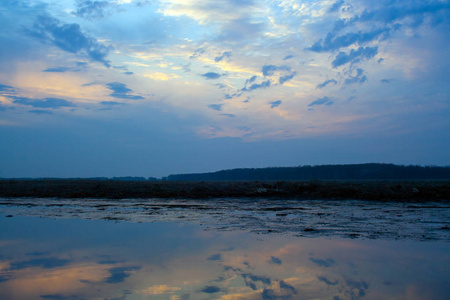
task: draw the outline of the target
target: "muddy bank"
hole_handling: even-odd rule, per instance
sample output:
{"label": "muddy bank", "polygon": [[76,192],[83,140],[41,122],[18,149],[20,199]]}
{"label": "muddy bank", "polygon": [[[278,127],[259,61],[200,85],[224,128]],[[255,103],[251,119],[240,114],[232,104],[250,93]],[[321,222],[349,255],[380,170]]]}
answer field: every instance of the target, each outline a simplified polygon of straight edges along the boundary
{"label": "muddy bank", "polygon": [[1,198],[0,203],[0,212],[5,217],[13,217],[17,215],[58,218],[71,218],[134,222],[174,222],[185,223],[190,222],[203,225],[206,230],[245,231],[261,234],[278,234],[308,237],[383,239],[390,239],[425,241],[450,241],[450,202],[433,202],[423,203],[364,201],[358,200],[331,201],[327,200],[289,200],[237,198],[225,198],[202,200],[174,199],[129,199],[117,200],[95,199],[40,199]]}
{"label": "muddy bank", "polygon": [[219,198],[262,198],[297,199],[354,199],[384,201],[450,201],[450,181],[260,181],[217,181],[195,182],[135,181],[53,179],[45,179],[43,180],[0,180],[0,197],[66,198],[92,198],[113,199],[136,198],[163,198],[196,199]]}

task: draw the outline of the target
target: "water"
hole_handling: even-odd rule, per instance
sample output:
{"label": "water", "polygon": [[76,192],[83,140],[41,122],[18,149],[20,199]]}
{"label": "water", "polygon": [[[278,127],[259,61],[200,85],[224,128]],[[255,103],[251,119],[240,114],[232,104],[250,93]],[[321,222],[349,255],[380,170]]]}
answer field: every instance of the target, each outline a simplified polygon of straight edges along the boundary
{"label": "water", "polygon": [[450,299],[450,244],[446,241],[428,241],[370,240],[343,238],[308,238],[289,235],[259,234],[250,232],[205,230],[205,226],[175,222],[139,223],[99,220],[59,219],[19,216],[9,217],[0,213],[0,299],[354,299]]}

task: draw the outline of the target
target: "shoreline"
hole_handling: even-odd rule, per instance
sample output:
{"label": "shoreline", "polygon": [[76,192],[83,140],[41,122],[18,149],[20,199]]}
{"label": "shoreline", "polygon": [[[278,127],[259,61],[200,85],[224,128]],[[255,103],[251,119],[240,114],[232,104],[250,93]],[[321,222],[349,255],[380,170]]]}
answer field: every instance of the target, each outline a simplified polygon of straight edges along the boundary
{"label": "shoreline", "polygon": [[450,180],[434,181],[320,181],[316,180],[306,181],[167,181],[129,181],[74,179],[39,179],[33,180],[1,179],[0,184],[0,198],[64,198],[81,199],[85,198],[98,199],[147,199],[151,198],[170,199],[252,198],[292,199],[307,200],[350,200],[417,202],[440,201],[450,201]]}

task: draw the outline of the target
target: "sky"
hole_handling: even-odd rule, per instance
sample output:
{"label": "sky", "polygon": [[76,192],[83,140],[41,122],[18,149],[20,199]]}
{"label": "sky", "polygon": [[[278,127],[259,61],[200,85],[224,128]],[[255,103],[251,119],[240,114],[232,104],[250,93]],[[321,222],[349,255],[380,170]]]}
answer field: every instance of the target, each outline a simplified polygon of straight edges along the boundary
{"label": "sky", "polygon": [[161,177],[171,174],[205,172],[234,168],[362,163],[368,162],[428,165],[450,165],[450,0],[354,0],[311,1],[283,0],[122,0],[100,1],[72,0],[0,0],[0,177],[65,177],[130,176]]}

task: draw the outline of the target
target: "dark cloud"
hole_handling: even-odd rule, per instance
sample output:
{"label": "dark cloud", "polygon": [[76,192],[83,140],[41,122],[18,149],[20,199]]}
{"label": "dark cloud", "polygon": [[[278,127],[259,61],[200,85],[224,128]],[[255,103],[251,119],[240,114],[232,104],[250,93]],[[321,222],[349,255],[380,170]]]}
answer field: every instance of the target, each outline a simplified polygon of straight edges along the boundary
{"label": "dark cloud", "polygon": [[15,104],[28,105],[37,108],[50,108],[71,107],[76,107],[73,103],[63,99],[55,98],[34,99],[23,97],[12,96],[11,98]]}
{"label": "dark cloud", "polygon": [[65,259],[53,258],[40,258],[38,259],[34,259],[26,261],[16,262],[11,263],[9,269],[10,270],[20,270],[29,268],[38,267],[45,269],[50,269],[64,266],[70,263],[70,260]]}
{"label": "dark cloud", "polygon": [[269,285],[271,284],[271,279],[267,277],[262,276],[258,276],[250,273],[241,274],[244,279],[249,279],[255,282],[261,282],[262,284]]}
{"label": "dark cloud", "polygon": [[128,75],[133,75],[134,73],[135,72],[126,71],[128,72],[124,72],[123,74]]}
{"label": "dark cloud", "polygon": [[144,97],[135,95],[130,95],[129,93],[133,92],[132,90],[128,88],[125,84],[117,82],[111,82],[113,83],[109,83],[105,86],[114,92],[110,94],[110,96],[121,99],[136,100],[140,100],[144,99]]}
{"label": "dark cloud", "polygon": [[276,291],[272,289],[265,288],[262,293],[261,295],[263,300],[282,299],[293,299],[293,295],[294,297],[297,293],[297,290],[292,286],[288,284],[283,281],[280,281],[279,284],[280,290]]}
{"label": "dark cloud", "polygon": [[123,103],[112,101],[101,101],[100,103],[101,105],[110,106],[116,106],[125,105],[125,103]]}
{"label": "dark cloud", "polygon": [[52,111],[48,110],[30,110],[29,112],[34,114],[45,115],[52,115],[53,113]]}
{"label": "dark cloud", "polygon": [[63,73],[71,70],[70,69],[69,67],[56,67],[54,68],[49,68],[44,70],[43,72],[52,72]]}
{"label": "dark cloud", "polygon": [[309,107],[323,105],[331,105],[335,103],[330,99],[331,98],[324,96],[326,97],[319,98],[316,100],[310,103],[308,106]]}
{"label": "dark cloud", "polygon": [[208,293],[210,294],[219,292],[222,290],[219,287],[215,286],[207,286],[205,287],[200,291],[204,293]]}
{"label": "dark cloud", "polygon": [[272,101],[268,103],[271,105],[271,108],[275,108],[281,105],[282,101],[283,100],[279,100],[275,101]]}
{"label": "dark cloud", "polygon": [[217,73],[213,72],[210,72],[200,75],[204,77],[207,79],[217,79],[221,77],[221,75]]}
{"label": "dark cloud", "polygon": [[110,4],[109,2],[105,1],[95,1],[77,0],[76,3],[76,10],[74,13],[76,16],[88,19],[99,19],[104,17],[105,15],[105,8],[109,6]]}
{"label": "dark cloud", "polygon": [[231,55],[231,51],[225,51],[227,52],[223,52],[223,54],[221,56],[215,57],[215,62],[219,62],[223,60],[226,57],[230,57]]}
{"label": "dark cloud", "polygon": [[40,295],[40,298],[44,299],[59,300],[81,300],[82,298],[78,296],[75,295],[71,296],[65,296],[58,294],[50,294],[46,295]]}
{"label": "dark cloud", "polygon": [[213,109],[211,110],[221,111],[223,106],[223,104],[211,104],[207,106],[209,107],[207,108]]}
{"label": "dark cloud", "polygon": [[297,290],[291,285],[290,285],[282,280],[279,283],[280,289],[282,290],[286,290],[290,291],[292,295],[293,295],[297,294]]}
{"label": "dark cloud", "polygon": [[436,15],[440,12],[446,13],[446,11],[450,10],[450,3],[438,1],[412,1],[406,5],[401,2],[397,4],[394,2],[389,5],[385,5],[373,10],[364,10],[360,16],[357,16],[351,21],[356,22],[378,22],[388,24],[390,24],[406,18],[414,18],[420,21],[426,16],[431,19],[438,17],[440,16]]}
{"label": "dark cloud", "polygon": [[392,80],[390,79],[382,79],[381,82],[384,83],[391,83]]}
{"label": "dark cloud", "polygon": [[271,84],[270,79],[259,84],[253,84],[249,87],[248,88],[246,87],[243,88],[242,91],[251,91],[257,89],[269,87]]}
{"label": "dark cloud", "polygon": [[342,6],[344,4],[344,0],[339,0],[335,2],[328,10],[329,13],[331,13],[339,11],[339,10]]}
{"label": "dark cloud", "polygon": [[[355,281],[349,280],[347,281],[346,282],[347,286],[350,287],[349,291],[347,292],[351,297],[351,299],[359,299],[365,296],[369,286],[366,282],[362,281],[359,282]],[[359,291],[358,292],[356,295],[355,291]]]}
{"label": "dark cloud", "polygon": [[221,259],[221,254],[219,253],[220,254],[216,254],[209,256],[211,257],[206,258],[206,260],[215,261],[220,261]]}
{"label": "dark cloud", "polygon": [[71,71],[72,72],[77,72],[81,71],[86,68],[87,64],[88,63],[81,62],[76,63],[76,66],[72,67],[57,67],[45,69],[43,72],[51,72],[62,73]]}
{"label": "dark cloud", "polygon": [[288,55],[284,57],[283,60],[288,60],[294,57],[293,55]]}
{"label": "dark cloud", "polygon": [[14,88],[10,86],[0,84],[0,91],[14,92]]}
{"label": "dark cloud", "polygon": [[332,83],[337,84],[337,81],[333,79],[329,79],[331,80],[327,80],[320,84],[318,84],[316,88],[322,89],[323,88],[327,86],[327,85]]}
{"label": "dark cloud", "polygon": [[276,71],[289,71],[291,70],[289,67],[285,66],[267,65],[264,65],[262,68],[262,72],[263,76],[271,76]]}
{"label": "dark cloud", "polygon": [[126,278],[130,276],[130,272],[140,270],[140,267],[135,266],[137,267],[119,267],[113,268],[109,270],[110,274],[110,276],[105,279],[104,282],[107,283],[114,284],[123,282]]}
{"label": "dark cloud", "polygon": [[47,42],[65,51],[72,53],[81,53],[87,55],[91,60],[103,63],[105,66],[109,67],[110,63],[106,58],[112,47],[107,47],[100,43],[96,39],[86,36],[82,31],[80,25],[75,23],[69,24],[65,24],[55,18],[48,16],[38,16],[32,30],[28,30],[28,34],[44,42]]}
{"label": "dark cloud", "polygon": [[355,76],[351,76],[345,80],[344,84],[348,85],[351,84],[357,83],[361,83],[361,84],[367,81],[367,77],[368,76],[364,75],[364,70],[359,68],[355,71],[357,72]]}
{"label": "dark cloud", "polygon": [[351,32],[341,36],[338,36],[334,33],[328,33],[325,40],[320,40],[307,49],[308,50],[316,52],[329,52],[333,51],[356,44],[361,45],[372,41],[389,32],[389,30],[381,28],[368,32],[356,32],[358,33]]}
{"label": "dark cloud", "polygon": [[281,259],[277,258],[278,257],[271,256],[271,260],[270,261],[271,263],[281,265],[282,263]]}
{"label": "dark cloud", "polygon": [[296,72],[292,72],[292,73],[287,75],[281,76],[280,75],[279,82],[281,85],[288,81],[290,81],[296,74]]}
{"label": "dark cloud", "polygon": [[337,285],[338,283],[338,281],[337,280],[333,281],[331,281],[325,277],[321,276],[316,277],[318,278],[318,280],[323,282],[328,285],[333,286]]}
{"label": "dark cloud", "polygon": [[[328,267],[326,268],[333,266],[335,263],[336,262],[332,259],[326,259],[326,260],[310,258],[310,261],[322,267]],[[326,98],[328,97],[323,97]]]}
{"label": "dark cloud", "polygon": [[241,96],[241,93],[235,93],[231,95],[230,94],[226,94],[224,95],[224,99],[228,100],[230,99],[234,99],[232,98]]}
{"label": "dark cloud", "polygon": [[254,82],[257,78],[256,74],[255,76],[250,77],[252,78],[247,79],[245,84],[246,86],[249,82],[250,83]]}
{"label": "dark cloud", "polygon": [[369,59],[375,56],[378,52],[378,48],[377,46],[375,47],[359,47],[357,50],[351,49],[350,53],[340,52],[332,62],[332,66],[335,68],[348,63],[354,63],[358,62],[363,59]]}

